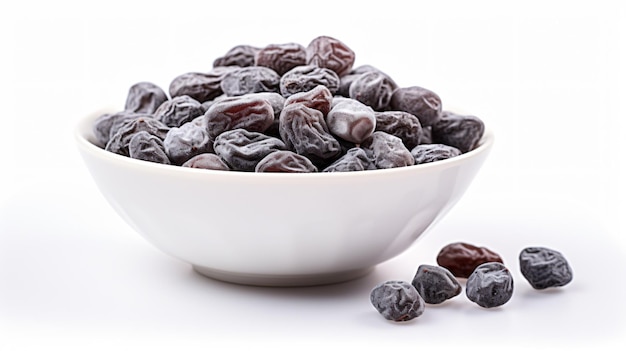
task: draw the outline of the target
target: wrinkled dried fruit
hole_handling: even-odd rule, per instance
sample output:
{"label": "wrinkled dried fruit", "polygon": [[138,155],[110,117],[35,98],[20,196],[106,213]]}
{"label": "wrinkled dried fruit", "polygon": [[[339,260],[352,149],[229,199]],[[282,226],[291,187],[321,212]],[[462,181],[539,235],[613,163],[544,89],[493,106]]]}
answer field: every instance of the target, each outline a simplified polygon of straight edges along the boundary
{"label": "wrinkled dried fruit", "polygon": [[234,70],[226,74],[221,81],[220,86],[223,92],[228,96],[239,96],[247,94],[262,92],[278,92],[279,88],[280,76],[270,68],[257,66],[250,66]]}
{"label": "wrinkled dried fruit", "polygon": [[328,113],[326,120],[329,130],[332,134],[345,140],[359,144],[372,135],[375,128],[376,120],[373,109],[356,100],[342,97],[335,97],[332,101],[331,109]]}
{"label": "wrinkled dried fruit", "polygon": [[366,153],[363,149],[357,147],[353,147],[343,154],[343,156],[338,159],[330,165],[324,169],[323,168],[323,172],[340,172],[359,171],[376,169],[375,165],[372,162],[368,157]]}
{"label": "wrinkled dried fruit", "polygon": [[215,153],[222,158],[229,167],[234,170],[253,172],[256,166],[266,155],[279,150],[285,150],[286,146],[282,140],[256,132],[250,132],[243,129],[234,129],[236,130],[227,131],[221,134],[215,139],[214,146]]}
{"label": "wrinkled dried fruit", "polygon": [[258,132],[263,132],[271,126],[274,120],[274,112],[270,103],[266,99],[252,94],[234,97],[229,97],[213,104],[205,114],[207,129],[211,137],[214,138],[225,131],[241,128],[251,131]]}
{"label": "wrinkled dried fruit", "polygon": [[338,90],[339,84],[339,78],[335,72],[329,69],[310,65],[305,66],[298,66],[287,72],[281,77],[280,84],[280,93],[285,97],[301,92],[305,92],[313,89],[319,85],[323,85],[327,87],[329,91],[333,94]]}
{"label": "wrinkled dried fruit", "polygon": [[243,67],[250,66],[254,65],[255,61],[255,57],[260,49],[256,47],[248,45],[237,45],[229,50],[225,55],[218,58],[214,60],[213,65],[214,67],[227,66],[236,66]]}
{"label": "wrinkled dried fruit", "polygon": [[571,282],[573,278],[572,270],[569,264],[563,255],[559,252],[548,248],[540,247],[527,247],[521,251],[519,257],[520,269],[522,274],[534,289],[544,289],[552,287],[558,287],[563,286]]}
{"label": "wrinkled dried fruit", "polygon": [[204,126],[192,123],[187,123],[179,127],[171,128],[165,137],[163,142],[166,152],[173,164],[178,165],[182,164],[194,156],[203,153],[213,152],[213,142]]}
{"label": "wrinkled dried fruit", "polygon": [[415,160],[415,164],[420,164],[429,163],[450,158],[457,156],[461,154],[460,150],[448,145],[440,144],[422,144],[412,148],[411,153]]}
{"label": "wrinkled dried fruit", "polygon": [[127,111],[121,111],[113,114],[105,114],[98,117],[95,121],[93,127],[93,132],[101,146],[106,145],[110,139],[111,136],[114,135],[122,124],[129,120],[136,119],[140,117],[147,118],[152,118],[152,115]]}
{"label": "wrinkled dried fruit", "polygon": [[202,169],[217,170],[221,170],[226,171],[230,170],[228,166],[224,163],[220,157],[215,154],[209,153],[202,153],[204,154],[199,154],[191,158],[181,165],[183,167],[196,168]]}
{"label": "wrinkled dried fruit", "polygon": [[372,160],[378,169],[383,169],[408,166],[413,165],[415,161],[410,151],[405,147],[400,138],[381,131],[376,131],[360,145]]}
{"label": "wrinkled dried fruit", "polygon": [[128,146],[133,135],[141,131],[145,131],[152,135],[154,135],[163,141],[170,128],[155,118],[149,117],[141,117],[136,119],[131,119],[123,123],[105,146],[105,150],[125,156],[130,156]]}
{"label": "wrinkled dried fruit", "polygon": [[486,308],[491,308],[503,305],[509,301],[513,294],[513,279],[511,273],[502,263],[496,262],[490,262],[479,265],[468,278],[466,284],[466,294],[470,301],[474,302],[480,306]]}
{"label": "wrinkled dried fruit", "polygon": [[166,93],[160,87],[153,83],[149,82],[140,82],[133,85],[129,88],[125,105],[125,110],[133,112],[142,113],[153,114],[161,104],[168,100]]}
{"label": "wrinkled dried fruit", "polygon": [[308,158],[290,151],[276,151],[269,154],[260,161],[255,168],[255,172],[274,172],[297,173],[306,173],[317,172],[317,168]]}
{"label": "wrinkled dried fruit", "polygon": [[170,127],[178,127],[204,114],[204,109],[200,103],[194,99],[185,95],[177,96],[172,99],[165,102],[160,106],[154,114],[155,118],[159,120]]}
{"label": "wrinkled dried fruit", "polygon": [[413,285],[404,281],[386,281],[376,286],[370,293],[370,301],[374,307],[385,319],[398,322],[411,320],[418,317],[423,314],[426,304]]}
{"label": "wrinkled dried fruit", "polygon": [[446,269],[440,266],[426,265],[425,264],[419,266],[417,271],[412,281],[412,284],[426,303],[433,304],[439,304],[460,294],[462,289],[461,286],[454,276]]}
{"label": "wrinkled dried fruit", "polygon": [[173,98],[177,96],[187,95],[201,103],[211,100],[223,94],[220,84],[224,76],[234,70],[241,69],[235,66],[231,67],[228,67],[217,67],[206,73],[194,72],[185,73],[173,79],[169,87],[170,96]]}
{"label": "wrinkled dried fruit", "polygon": [[347,46],[342,42],[337,39],[327,36],[319,36],[310,42],[306,49],[306,63],[309,65],[314,65],[320,67],[327,68],[335,72],[340,77],[349,73],[355,61],[355,53]]}
{"label": "wrinkled dried fruit", "polygon": [[398,88],[397,84],[386,75],[377,71],[372,71],[360,75],[350,83],[349,94],[350,97],[361,102],[377,111],[382,111],[387,109],[390,103],[393,92]]}
{"label": "wrinkled dried fruit", "polygon": [[166,153],[161,139],[145,131],[139,131],[131,137],[128,148],[130,157],[135,159],[164,164],[170,164],[170,161]]}
{"label": "wrinkled dried fruit", "polygon": [[327,116],[330,110],[333,99],[332,93],[328,90],[329,89],[321,84],[313,89],[305,92],[296,93],[292,95],[285,99],[284,105],[292,104],[297,103],[301,103],[308,107],[315,109],[322,112],[323,116]]}
{"label": "wrinkled dried fruit", "polygon": [[496,253],[486,248],[473,245],[468,243],[456,242],[447,245],[441,249],[436,258],[437,264],[447,269],[456,277],[467,278],[474,270],[478,265],[488,262],[498,262],[503,263],[502,258]]}
{"label": "wrinkled dried fruit", "polygon": [[375,112],[376,124],[376,131],[382,131],[400,138],[405,145],[409,150],[420,144],[422,137],[422,127],[417,117],[407,112],[401,111],[386,111],[382,112]]}
{"label": "wrinkled dried fruit", "polygon": [[306,49],[302,45],[295,43],[286,43],[284,44],[272,44],[263,48],[256,54],[255,63],[258,66],[262,66],[267,67],[273,70],[281,76],[288,71],[297,66],[301,66],[306,64]]}
{"label": "wrinkled dried fruit", "polygon": [[390,108],[393,110],[405,111],[414,115],[418,118],[422,126],[429,126],[435,124],[441,119],[442,111],[442,105],[441,100],[437,94],[425,88],[414,86],[409,87],[404,87],[396,89],[391,97]]}
{"label": "wrinkled dried fruit", "polygon": [[432,126],[432,134],[433,142],[440,143],[452,146],[458,149],[463,153],[473,150],[478,144],[484,133],[484,123],[478,118],[474,116],[468,116],[460,115],[449,112],[444,112],[441,119]]}

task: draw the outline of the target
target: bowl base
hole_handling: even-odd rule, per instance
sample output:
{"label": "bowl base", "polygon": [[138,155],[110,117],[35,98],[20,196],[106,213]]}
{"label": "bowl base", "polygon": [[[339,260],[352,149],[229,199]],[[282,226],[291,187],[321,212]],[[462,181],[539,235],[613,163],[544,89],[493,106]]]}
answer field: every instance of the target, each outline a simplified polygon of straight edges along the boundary
{"label": "bowl base", "polygon": [[292,275],[247,274],[223,271],[210,268],[193,265],[193,270],[204,276],[214,279],[231,283],[246,285],[284,287],[311,286],[339,283],[359,278],[366,275],[372,271],[375,267],[370,267],[362,269],[338,272],[314,274]]}

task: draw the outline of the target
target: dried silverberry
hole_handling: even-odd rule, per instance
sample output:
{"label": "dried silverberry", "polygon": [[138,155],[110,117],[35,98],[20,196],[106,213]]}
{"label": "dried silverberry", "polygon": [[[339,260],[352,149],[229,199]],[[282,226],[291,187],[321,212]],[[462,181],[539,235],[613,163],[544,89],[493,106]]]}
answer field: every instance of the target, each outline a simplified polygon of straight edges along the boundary
{"label": "dried silverberry", "polygon": [[313,89],[319,85],[323,85],[327,87],[332,94],[336,93],[339,87],[339,78],[335,72],[329,69],[310,65],[305,66],[298,66],[287,72],[281,77],[280,84],[280,92],[283,96],[287,97],[299,92],[305,92]]}
{"label": "dried silverberry", "polygon": [[295,43],[287,43],[283,44],[272,44],[263,48],[256,54],[255,63],[258,66],[262,66],[270,68],[281,76],[288,71],[297,66],[301,66],[306,64],[306,49],[302,45]]}
{"label": "dried silverberry", "polygon": [[301,103],[308,107],[315,109],[322,112],[323,116],[327,116],[330,110],[333,99],[332,94],[328,88],[323,85],[319,85],[311,90],[304,92],[296,93],[292,95],[285,99],[285,105],[297,103]]}
{"label": "dried silverberry", "polygon": [[397,322],[408,321],[418,317],[423,314],[425,307],[425,303],[423,299],[412,284],[404,281],[392,281],[384,282],[376,286],[370,293],[370,300],[375,309],[386,319]]}
{"label": "dried silverberry", "polygon": [[133,112],[153,114],[161,104],[168,100],[166,93],[158,86],[150,82],[140,82],[133,85],[129,88],[125,105],[125,110]]}
{"label": "dried silverberry", "polygon": [[128,148],[130,157],[135,159],[164,164],[170,164],[170,161],[166,153],[161,139],[145,131],[139,131],[131,137]]}
{"label": "dried silverberry", "polygon": [[386,111],[382,112],[375,112],[376,124],[376,131],[382,131],[400,138],[409,150],[415,147],[421,142],[422,136],[422,127],[417,117],[407,112],[401,111]]}
{"label": "dried silverberry", "polygon": [[234,70],[226,74],[221,81],[220,86],[223,92],[228,96],[239,96],[247,94],[262,92],[278,92],[279,88],[280,76],[270,68],[257,66],[250,66]]}
{"label": "dried silverberry", "polygon": [[457,242],[446,245],[442,248],[438,254],[436,260],[438,265],[448,269],[455,277],[466,278],[473,272],[475,268],[481,264],[488,262],[496,262],[503,263],[502,258],[496,253],[486,248],[473,245],[468,243]]}
{"label": "dried silverberry", "polygon": [[205,114],[207,128],[210,136],[214,138],[225,131],[240,128],[250,131],[263,132],[271,126],[274,120],[274,112],[270,103],[265,99],[254,94],[250,94],[234,97],[229,97],[219,101],[212,105]]}
{"label": "dried silverberry", "polygon": [[372,135],[375,129],[376,119],[372,108],[356,100],[342,97],[335,97],[332,101],[331,109],[326,117],[326,121],[330,132],[334,135],[342,139],[359,144]]}
{"label": "dried silverberry", "polygon": [[457,156],[461,154],[460,150],[448,145],[440,144],[421,144],[411,149],[411,153],[415,159],[415,164],[420,164],[429,163],[450,158]]}
{"label": "dried silverberry", "polygon": [[573,278],[572,270],[569,264],[563,255],[559,252],[552,249],[541,247],[527,247],[521,251],[519,257],[520,269],[522,274],[534,289],[544,289],[552,287],[558,287],[563,286],[571,282]]}
{"label": "dried silverberry", "polygon": [[202,153],[204,154],[199,154],[191,158],[181,165],[183,167],[196,168],[214,170],[222,170],[226,171],[230,170],[220,157],[215,154],[209,153]]}
{"label": "dried silverberry", "polygon": [[460,294],[462,289],[461,286],[454,276],[446,269],[440,266],[426,265],[420,265],[412,281],[412,284],[426,303],[433,304],[439,304]]}
{"label": "dried silverberry", "polygon": [[238,45],[228,50],[226,54],[214,60],[213,65],[214,67],[227,66],[241,66],[239,67],[253,66],[255,62],[255,57],[260,49],[256,47],[248,45]]}
{"label": "dried silverberry", "polygon": [[434,124],[441,119],[442,111],[442,105],[441,100],[438,95],[431,91],[421,87],[413,86],[411,87],[405,87],[396,89],[391,97],[390,108],[393,110],[405,111],[414,115],[418,118],[422,126],[429,126]]}
{"label": "dried silverberry", "polygon": [[187,95],[201,103],[212,100],[217,97],[223,94],[220,84],[224,76],[230,72],[239,69],[239,67],[217,67],[206,73],[191,72],[180,75],[172,80],[169,87],[170,96],[173,98],[177,96]]}
{"label": "dried silverberry", "polygon": [[100,145],[103,147],[107,144],[111,136],[115,134],[121,125],[127,121],[139,118],[139,117],[148,118],[152,118],[152,115],[127,111],[121,111],[113,114],[105,114],[98,117],[94,122],[93,129],[94,134]]}
{"label": "dried silverberry", "polygon": [[484,308],[491,308],[503,305],[509,301],[513,294],[513,279],[511,273],[502,263],[496,262],[489,262],[481,264],[477,267],[468,278],[466,284],[466,296],[473,302]]}
{"label": "dried silverberry", "polygon": [[351,84],[349,90],[349,96],[371,107],[377,111],[382,111],[387,109],[390,103],[393,92],[398,88],[397,84],[386,75],[380,72],[374,71],[373,71],[359,75]]}
{"label": "dried silverberry", "polygon": [[286,146],[282,140],[256,132],[250,132],[243,129],[235,129],[221,134],[215,139],[214,146],[215,153],[222,158],[231,169],[235,170],[252,172],[261,159],[273,152],[280,150],[285,150]]}
{"label": "dried silverberry", "polygon": [[273,172],[296,173],[306,173],[317,172],[316,166],[307,158],[291,151],[284,151],[276,151],[269,154],[260,161],[258,163],[255,168],[255,172]]}
{"label": "dried silverberry", "polygon": [[354,148],[348,149],[346,153],[330,165],[323,170],[323,172],[338,172],[359,171],[376,169],[376,168],[363,149],[356,147],[352,147]]}
{"label": "dried silverberry", "polygon": [[202,125],[195,124],[191,122],[178,127],[171,128],[166,135],[163,141],[166,152],[173,164],[178,165],[182,164],[194,156],[202,153],[213,152],[213,141],[210,137],[206,128]]}
{"label": "dried silverberry", "polygon": [[154,114],[155,118],[159,120],[170,127],[178,127],[204,114],[204,110],[201,104],[194,99],[186,95],[180,95],[182,96],[177,96],[163,103]]}
{"label": "dried silverberry", "polygon": [[170,128],[155,118],[149,117],[141,117],[139,118],[129,120],[122,124],[114,135],[110,139],[106,145],[105,150],[125,156],[130,156],[128,147],[131,139],[136,132],[145,131],[163,140]]}
{"label": "dried silverberry", "polygon": [[470,151],[477,146],[484,133],[484,123],[478,118],[474,116],[468,116],[460,115],[448,112],[444,112],[441,119],[432,126],[432,134],[433,142],[440,143],[452,146],[458,149],[463,153]]}
{"label": "dried silverberry", "polygon": [[378,169],[383,169],[401,167],[414,165],[415,160],[410,151],[405,147],[400,138],[381,131],[376,131],[360,145],[372,160]]}
{"label": "dried silverberry", "polygon": [[313,65],[330,69],[336,73],[340,77],[349,73],[355,61],[355,53],[347,46],[342,42],[337,39],[327,36],[319,36],[310,42],[306,49],[306,63],[309,65]]}

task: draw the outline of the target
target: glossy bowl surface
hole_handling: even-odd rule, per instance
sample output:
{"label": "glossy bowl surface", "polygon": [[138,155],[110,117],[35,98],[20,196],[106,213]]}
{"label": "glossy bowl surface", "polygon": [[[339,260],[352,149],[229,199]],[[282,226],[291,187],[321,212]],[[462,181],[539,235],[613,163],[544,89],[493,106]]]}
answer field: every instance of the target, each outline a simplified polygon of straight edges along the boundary
{"label": "glossy bowl surface", "polygon": [[433,163],[393,169],[338,173],[287,174],[205,170],[158,164],[124,157],[104,150],[96,144],[92,129],[93,122],[102,111],[83,118],[75,129],[75,138],[81,155],[100,191],[119,215],[149,242],[165,253],[189,263],[200,273],[213,278],[243,284],[284,286],[335,283],[362,276],[379,264],[402,253],[442,218],[463,195],[488,155],[493,143],[493,134],[487,129],[478,147],[474,150],[454,158]]}

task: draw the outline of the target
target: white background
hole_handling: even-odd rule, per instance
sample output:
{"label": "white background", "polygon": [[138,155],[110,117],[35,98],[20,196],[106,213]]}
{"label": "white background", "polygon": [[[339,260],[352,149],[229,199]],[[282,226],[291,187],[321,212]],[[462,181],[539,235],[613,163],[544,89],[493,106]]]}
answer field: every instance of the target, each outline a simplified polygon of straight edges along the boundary
{"label": "white background", "polygon": [[[624,273],[626,246],[624,166],[626,120],[626,6],[615,1],[519,1],[436,1],[404,2],[274,1],[172,2],[134,1],[94,3],[63,0],[22,2],[2,7],[0,22],[0,119],[0,350],[82,349],[206,349],[212,345],[235,346],[356,345],[360,347],[402,345],[418,348],[447,345],[479,349],[484,342],[505,349],[529,346],[550,349],[617,349],[625,345]],[[349,283],[314,288],[278,289],[239,286],[217,282],[194,274],[188,266],[157,251],[125,225],[105,203],[80,160],[72,136],[73,125],[83,116],[108,105],[122,108],[129,85],[146,79],[166,88],[173,77],[189,71],[209,71],[213,60],[237,44],[307,43],[317,35],[330,35],[343,41],[357,53],[356,65],[371,64],[388,73],[402,86],[419,85],[439,93],[445,107],[459,107],[483,119],[496,134],[495,148],[467,194],[440,224],[400,256],[382,264],[369,276]],[[410,280],[419,263],[433,263],[439,247],[457,240],[483,245],[500,253],[515,273],[516,291],[510,303],[496,310],[479,309],[463,296],[427,310],[418,320],[400,325],[383,320],[368,302],[369,291],[379,282],[390,279]],[[526,245],[544,245],[563,251],[575,270],[575,280],[565,288],[545,292],[533,291],[517,271],[517,253]]]}

